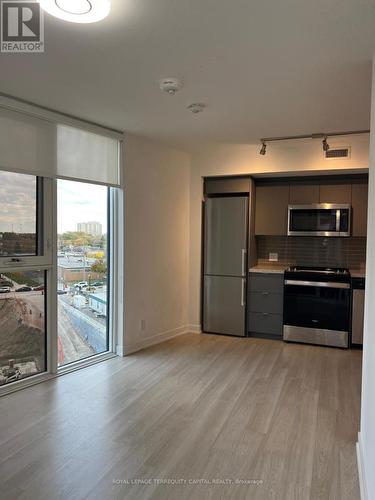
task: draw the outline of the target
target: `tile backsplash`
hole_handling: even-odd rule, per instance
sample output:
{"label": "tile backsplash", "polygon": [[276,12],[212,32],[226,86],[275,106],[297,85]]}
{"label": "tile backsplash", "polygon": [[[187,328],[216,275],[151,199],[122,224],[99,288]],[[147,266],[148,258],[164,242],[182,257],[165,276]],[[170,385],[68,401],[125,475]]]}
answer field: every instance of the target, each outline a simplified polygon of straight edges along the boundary
{"label": "tile backsplash", "polygon": [[327,267],[346,267],[350,269],[364,269],[366,260],[366,238],[332,238],[310,237],[257,236],[257,244],[258,264],[269,262],[269,253],[278,253],[278,261],[280,264],[297,265],[303,265]]}

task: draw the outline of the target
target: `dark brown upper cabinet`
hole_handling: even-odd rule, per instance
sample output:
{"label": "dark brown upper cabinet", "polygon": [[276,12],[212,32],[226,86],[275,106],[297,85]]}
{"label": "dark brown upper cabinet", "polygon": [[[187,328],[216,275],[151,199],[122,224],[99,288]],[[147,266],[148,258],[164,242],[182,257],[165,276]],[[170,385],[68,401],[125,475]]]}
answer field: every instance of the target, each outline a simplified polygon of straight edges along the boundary
{"label": "dark brown upper cabinet", "polygon": [[283,236],[287,234],[287,212],[289,201],[289,185],[269,185],[267,186],[256,186],[256,193],[255,227],[255,234],[260,235]]}
{"label": "dark brown upper cabinet", "polygon": [[250,189],[250,177],[234,177],[230,178],[206,178],[204,182],[204,191],[206,195],[210,195],[231,194],[249,193]]}
{"label": "dark brown upper cabinet", "polygon": [[368,201],[368,184],[362,183],[364,184],[352,184],[352,236],[357,237],[367,237],[367,223]]}
{"label": "dark brown upper cabinet", "polygon": [[319,203],[320,198],[319,193],[319,184],[290,184],[290,204],[312,204]]}
{"label": "dark brown upper cabinet", "polygon": [[322,203],[345,204],[351,204],[352,192],[352,188],[351,184],[330,184],[320,184],[320,189],[319,202]]}

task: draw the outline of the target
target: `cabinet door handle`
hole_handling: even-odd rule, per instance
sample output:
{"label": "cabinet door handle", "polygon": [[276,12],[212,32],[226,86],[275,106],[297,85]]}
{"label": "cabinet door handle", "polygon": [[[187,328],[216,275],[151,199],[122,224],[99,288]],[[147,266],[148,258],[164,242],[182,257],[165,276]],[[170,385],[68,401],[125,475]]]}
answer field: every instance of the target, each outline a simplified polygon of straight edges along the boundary
{"label": "cabinet door handle", "polygon": [[269,295],[269,292],[264,291],[263,290],[262,295],[267,296]]}

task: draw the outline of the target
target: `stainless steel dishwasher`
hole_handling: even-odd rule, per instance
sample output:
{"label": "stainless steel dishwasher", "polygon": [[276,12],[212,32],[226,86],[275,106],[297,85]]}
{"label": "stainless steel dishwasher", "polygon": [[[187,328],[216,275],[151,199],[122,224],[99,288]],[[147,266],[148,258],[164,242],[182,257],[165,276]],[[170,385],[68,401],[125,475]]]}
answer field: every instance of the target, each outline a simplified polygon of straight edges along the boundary
{"label": "stainless steel dishwasher", "polygon": [[352,278],[352,332],[351,345],[363,345],[364,312],[365,292],[365,278]]}

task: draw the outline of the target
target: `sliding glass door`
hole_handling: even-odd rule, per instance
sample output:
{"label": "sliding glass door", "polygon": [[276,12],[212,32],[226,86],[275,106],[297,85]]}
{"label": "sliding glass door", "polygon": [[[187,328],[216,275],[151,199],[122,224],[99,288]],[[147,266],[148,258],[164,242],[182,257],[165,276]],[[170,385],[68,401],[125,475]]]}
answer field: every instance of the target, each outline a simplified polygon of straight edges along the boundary
{"label": "sliding glass door", "polygon": [[110,288],[108,251],[109,247],[109,187],[66,180],[57,180],[57,222],[58,234],[57,265],[58,323],[58,365],[63,366],[109,351],[109,292]]}

